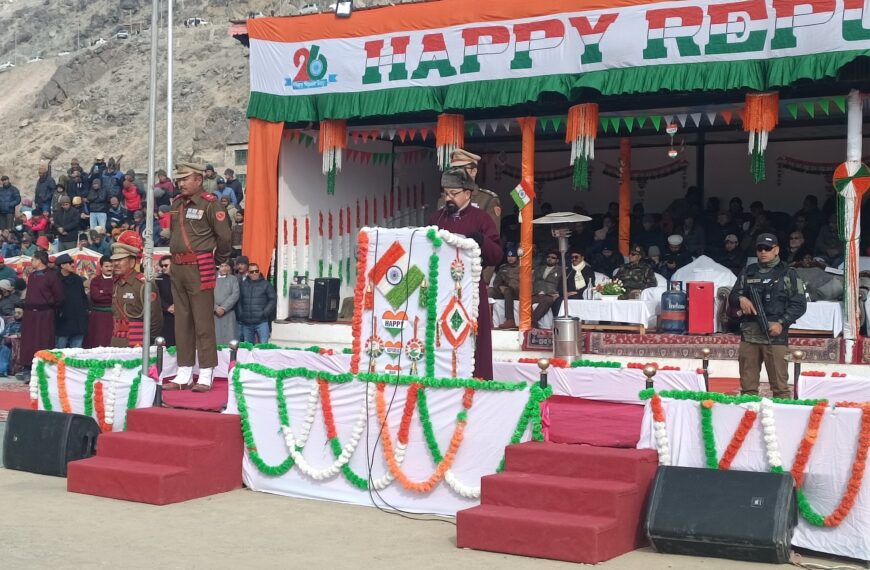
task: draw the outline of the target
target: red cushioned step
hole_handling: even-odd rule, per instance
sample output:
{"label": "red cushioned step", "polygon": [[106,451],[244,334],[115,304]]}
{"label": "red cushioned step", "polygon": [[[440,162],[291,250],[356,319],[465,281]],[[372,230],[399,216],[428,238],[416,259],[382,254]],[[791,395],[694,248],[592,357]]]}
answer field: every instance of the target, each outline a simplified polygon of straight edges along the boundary
{"label": "red cushioned step", "polygon": [[643,502],[643,497],[638,498],[638,488],[635,484],[615,481],[605,481],[506,471],[498,474],[486,476],[481,479],[482,491],[482,505],[507,506],[561,512],[572,514],[582,513],[597,516],[617,516],[621,505]]}
{"label": "red cushioned step", "polygon": [[197,411],[171,409],[151,407],[129,410],[127,418],[127,431],[180,436],[217,441],[240,434],[241,430],[239,416]]}
{"label": "red cushioned step", "polygon": [[592,564],[601,562],[621,553],[616,551],[610,533],[618,523],[615,517],[596,517],[589,515],[576,515],[493,505],[483,505],[457,512],[457,547]]}
{"label": "red cushioned step", "polygon": [[633,482],[651,480],[657,468],[658,458],[656,450],[646,450],[600,447],[542,442],[528,442],[520,444],[507,446],[505,470],[561,476]]}
{"label": "red cushioned step", "polygon": [[98,438],[97,447],[98,456],[141,461],[143,457],[158,459],[161,464],[190,468],[204,461],[208,461],[208,456],[216,451],[217,444],[212,441],[182,437],[168,436],[138,432],[117,432],[103,434]]}
{"label": "red cushioned step", "polygon": [[189,470],[181,467],[144,462],[95,456],[88,459],[68,463],[67,491],[72,492],[158,505],[163,505],[178,502],[205,495],[197,494],[196,482],[191,479]]}
{"label": "red cushioned step", "polygon": [[633,404],[601,401],[565,396],[551,396],[547,402],[549,420],[548,441],[556,443],[583,444],[605,447],[618,447],[635,448],[640,437],[644,406]]}

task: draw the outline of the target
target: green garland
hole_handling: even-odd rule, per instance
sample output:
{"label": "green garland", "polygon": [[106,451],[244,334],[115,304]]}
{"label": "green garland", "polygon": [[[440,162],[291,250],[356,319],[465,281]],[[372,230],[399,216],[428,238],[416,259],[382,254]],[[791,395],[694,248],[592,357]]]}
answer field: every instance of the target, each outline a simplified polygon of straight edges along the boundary
{"label": "green garland", "polygon": [[[136,407],[138,400],[138,395],[141,383],[142,372],[141,369],[132,382],[127,401],[127,408],[128,412]],[[124,431],[126,431],[127,419],[127,414],[125,414]]]}
{"label": "green garland", "polygon": [[322,379],[334,383],[347,383],[353,381],[353,375],[350,373],[337,374],[323,371],[317,371],[302,367],[279,369],[273,369],[265,365],[257,363],[237,363],[234,367],[234,372],[243,369],[250,370],[255,373],[267,377],[282,380],[288,378]]}
{"label": "green garland", "polygon": [[621,368],[622,366],[619,362],[609,361],[595,361],[583,359],[571,361],[571,368],[585,367],[600,368]]}
{"label": "green garland", "polygon": [[706,463],[708,468],[713,469],[718,469],[719,467],[717,456],[716,446],[712,420],[712,408],[702,405],[700,406],[702,434],[705,450]]}
{"label": "green garland", "polygon": [[418,384],[425,387],[436,388],[471,388],[476,390],[493,391],[523,391],[530,385],[526,382],[483,381],[475,379],[451,378],[435,378],[412,376],[395,376],[390,374],[372,373],[358,373],[357,378],[361,382],[405,385]]}
{"label": "green garland", "polygon": [[[426,376],[432,378],[435,374],[435,343],[437,323],[438,280],[439,272],[439,257],[435,251],[430,255],[429,262],[428,281],[426,294],[427,308],[427,317],[425,339]],[[433,247],[439,249],[443,242],[434,228],[430,228],[426,234]]]}
{"label": "green garland", "polygon": [[[541,413],[540,412],[541,404],[551,396],[553,392],[553,387],[549,385],[545,388],[541,388],[539,384],[533,384],[530,389],[530,395],[515,429],[509,444],[516,444],[520,443],[525,432],[530,423],[532,424],[532,439],[536,441],[543,441],[543,433]],[[503,456],[496,470],[499,473],[503,471],[505,466],[505,457]]]}
{"label": "green garland", "polygon": [[424,389],[420,388],[417,393],[417,405],[424,434],[429,450],[435,465],[440,464],[443,459],[443,456],[435,436],[428,407],[427,397]]}
{"label": "green garland", "polygon": [[[666,390],[658,392],[659,397],[677,400],[691,400],[699,402],[706,400],[711,400],[717,403],[724,404],[742,404],[752,402],[759,402],[763,399],[761,396],[747,395],[740,395],[732,396],[720,393],[712,392],[700,392],[684,390]],[[819,403],[827,401],[823,399],[814,399],[800,400],[777,398],[770,398],[774,403],[792,405],[813,406]],[[649,400],[656,392],[654,388],[641,390],[639,394],[639,399],[644,400]]]}
{"label": "green garland", "polygon": [[84,415],[89,416],[93,416],[93,409],[94,405],[93,398],[94,384],[96,381],[104,376],[105,368],[95,366],[88,369],[87,375],[84,387]]}
{"label": "green garland", "polygon": [[53,407],[50,399],[47,376],[45,370],[45,361],[39,359],[36,368],[40,395],[43,406],[43,410],[52,411]]}

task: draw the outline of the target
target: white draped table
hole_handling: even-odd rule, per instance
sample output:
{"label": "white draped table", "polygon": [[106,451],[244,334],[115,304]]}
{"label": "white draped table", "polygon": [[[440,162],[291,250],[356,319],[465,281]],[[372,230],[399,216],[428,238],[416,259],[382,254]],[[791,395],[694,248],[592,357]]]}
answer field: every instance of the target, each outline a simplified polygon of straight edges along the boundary
{"label": "white draped table", "polygon": [[794,329],[799,329],[803,330],[831,332],[831,336],[836,337],[842,335],[843,325],[843,312],[841,302],[819,301],[807,303],[807,312],[791,327]]}
{"label": "white draped table", "polygon": [[802,376],[798,380],[798,394],[801,399],[826,399],[830,402],[840,402],[844,401],[857,402],[870,402],[870,378],[853,376],[839,377],[823,376]]}
{"label": "white draped table", "polygon": [[[803,489],[812,507],[823,516],[830,514],[840,502],[850,476],[861,427],[861,409],[840,408],[826,411],[809,461]],[[797,547],[870,561],[870,475],[865,471],[863,485],[851,512],[839,526],[833,528],[813,526],[800,516],[792,543]],[[664,398],[663,403],[673,466],[705,467],[706,462],[699,403],[691,400],[673,400]],[[773,404],[778,442],[784,469],[791,468],[812,408],[803,405]],[[759,416],[732,464],[733,469],[751,471],[767,471],[766,449]],[[746,409],[737,405],[716,404],[713,408],[713,420],[717,457],[721,458]],[[655,449],[651,407],[647,403],[638,448]]]}

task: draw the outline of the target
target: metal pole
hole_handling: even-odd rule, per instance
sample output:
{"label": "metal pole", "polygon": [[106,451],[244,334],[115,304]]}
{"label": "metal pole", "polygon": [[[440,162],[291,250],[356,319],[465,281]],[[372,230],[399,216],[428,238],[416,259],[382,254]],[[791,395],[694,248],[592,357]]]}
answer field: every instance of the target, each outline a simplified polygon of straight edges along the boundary
{"label": "metal pole", "polygon": [[144,253],[143,268],[145,276],[143,307],[143,345],[142,350],[143,370],[147,371],[150,363],[151,320],[151,308],[154,273],[153,268],[153,253],[154,189],[157,101],[158,24],[159,8],[159,0],[152,0],[151,31],[151,54],[150,67],[148,163],[146,198],[146,222],[143,234],[144,242]]}
{"label": "metal pole", "polygon": [[153,407],[162,407],[162,374],[164,362],[164,354],[166,342],[163,337],[156,337],[155,342],[157,347],[156,358],[157,359],[156,364],[157,374],[155,395],[153,403]]}
{"label": "metal pole", "polygon": [[654,388],[654,383],[653,379],[657,372],[657,367],[651,364],[647,364],[642,370],[643,374],[646,376],[645,387],[646,389],[650,389]]}
{"label": "metal pole", "polygon": [[[844,318],[843,335],[845,347],[845,363],[854,363],[855,355],[854,347],[859,336],[860,322],[860,310],[858,294],[859,287],[858,264],[860,237],[860,211],[863,194],[858,192],[853,183],[840,191],[844,205],[841,222],[842,228],[841,232],[844,239],[845,268],[844,285]],[[847,98],[847,137],[846,162],[848,173],[856,173],[861,164],[862,148],[863,99],[859,91],[852,89]]]}
{"label": "metal pole", "polygon": [[799,386],[799,382],[801,371],[801,363],[805,355],[804,351],[800,350],[794,350],[791,354],[794,365],[794,398],[798,400]]}
{"label": "metal pole", "polygon": [[539,384],[542,389],[546,388],[548,384],[548,369],[550,365],[550,360],[546,358],[542,358],[538,360],[537,364],[540,370],[540,377]]}
{"label": "metal pole", "polygon": [[173,59],[174,55],[173,36],[173,8],[174,0],[167,0],[167,106],[167,126],[166,171],[171,176],[174,163],[173,156]]}
{"label": "metal pole", "polygon": [[709,359],[712,351],[707,346],[701,350],[703,361],[702,359],[702,364],[705,386],[705,391],[709,392]]}

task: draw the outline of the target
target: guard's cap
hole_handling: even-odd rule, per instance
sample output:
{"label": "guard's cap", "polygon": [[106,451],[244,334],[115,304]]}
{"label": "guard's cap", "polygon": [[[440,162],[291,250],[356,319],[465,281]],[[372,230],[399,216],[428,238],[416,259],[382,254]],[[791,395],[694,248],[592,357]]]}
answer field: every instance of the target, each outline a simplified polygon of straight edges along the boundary
{"label": "guard's cap", "polygon": [[190,162],[180,162],[175,165],[175,179],[181,179],[194,174],[203,174],[206,168],[201,164]]}
{"label": "guard's cap", "polygon": [[764,233],[759,235],[756,241],[756,246],[763,246],[761,245],[772,247],[779,245],[777,237],[773,234],[768,233]]}
{"label": "guard's cap", "polygon": [[128,230],[122,232],[118,237],[116,242],[112,246],[112,251],[111,260],[117,260],[129,257],[134,257],[138,258],[141,254],[142,250],[142,240],[140,235],[133,231]]}
{"label": "guard's cap", "polygon": [[481,158],[480,156],[469,152],[463,149],[457,149],[451,153],[451,158],[450,167],[463,167],[472,164],[477,164]]}

